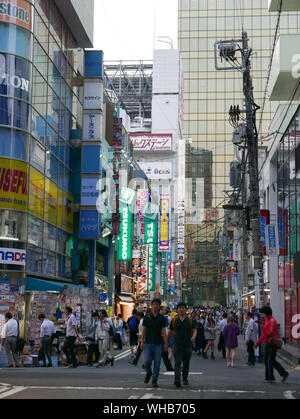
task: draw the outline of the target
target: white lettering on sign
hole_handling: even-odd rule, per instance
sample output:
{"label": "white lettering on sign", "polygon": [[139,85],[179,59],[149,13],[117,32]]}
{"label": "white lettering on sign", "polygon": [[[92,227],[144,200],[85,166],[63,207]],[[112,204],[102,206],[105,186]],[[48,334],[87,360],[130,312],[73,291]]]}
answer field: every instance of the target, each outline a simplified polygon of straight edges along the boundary
{"label": "white lettering on sign", "polygon": [[0,84],[1,84],[5,86],[12,86],[13,88],[20,89],[24,91],[29,92],[29,80],[27,80],[18,76],[14,75],[10,75],[6,73],[5,73],[0,76]]}
{"label": "white lettering on sign", "polygon": [[128,232],[127,234],[128,228],[128,209],[126,206],[123,210],[123,231],[124,231],[122,235],[122,257],[125,261],[127,259],[128,255]]}

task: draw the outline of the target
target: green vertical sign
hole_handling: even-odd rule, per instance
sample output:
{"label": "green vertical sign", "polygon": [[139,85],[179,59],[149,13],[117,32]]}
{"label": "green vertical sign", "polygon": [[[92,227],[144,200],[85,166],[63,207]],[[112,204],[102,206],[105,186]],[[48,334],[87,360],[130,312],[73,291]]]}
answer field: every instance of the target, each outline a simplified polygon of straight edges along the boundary
{"label": "green vertical sign", "polygon": [[156,215],[155,221],[145,217],[145,244],[149,245],[149,253],[148,288],[148,292],[155,292],[156,290],[155,283],[156,285],[156,261],[158,245],[157,244],[158,235],[157,232],[158,220]]}
{"label": "green vertical sign", "polygon": [[160,285],[161,295],[163,295],[165,299],[166,293],[167,284],[166,277],[167,259],[167,254],[166,252],[162,252],[161,255],[162,255],[161,264],[161,270],[160,281]]}
{"label": "green vertical sign", "polygon": [[128,205],[120,202],[120,208],[121,220],[119,240],[118,247],[118,261],[132,261],[132,214]]}

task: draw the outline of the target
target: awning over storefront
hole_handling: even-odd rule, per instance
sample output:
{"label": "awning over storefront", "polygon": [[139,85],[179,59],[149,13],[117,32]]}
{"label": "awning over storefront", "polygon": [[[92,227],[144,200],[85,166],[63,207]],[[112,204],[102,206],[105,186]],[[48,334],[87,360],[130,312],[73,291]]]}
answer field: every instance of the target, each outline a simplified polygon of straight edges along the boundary
{"label": "awning over storefront", "polygon": [[122,301],[120,302],[133,303],[135,302],[134,300],[131,296],[119,295],[118,296],[118,298]]}
{"label": "awning over storefront", "polygon": [[28,292],[41,291],[46,292],[50,291],[55,292],[60,292],[62,291],[64,287],[68,287],[85,288],[82,286],[80,286],[69,283],[57,282],[50,281],[31,277],[27,277],[26,284],[26,291]]}

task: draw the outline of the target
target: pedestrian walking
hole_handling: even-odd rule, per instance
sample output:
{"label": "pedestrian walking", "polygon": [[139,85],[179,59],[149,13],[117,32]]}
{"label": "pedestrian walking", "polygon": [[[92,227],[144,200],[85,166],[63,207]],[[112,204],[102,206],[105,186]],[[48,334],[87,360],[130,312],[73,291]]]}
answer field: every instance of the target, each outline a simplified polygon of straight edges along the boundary
{"label": "pedestrian walking", "polygon": [[18,322],[15,320],[10,312],[5,314],[5,323],[2,330],[1,337],[1,345],[4,345],[5,350],[8,362],[8,368],[13,368],[13,361],[14,359],[15,368],[19,368],[19,360],[18,355],[16,350],[17,338],[19,334],[19,329]]}
{"label": "pedestrian walking", "polygon": [[95,355],[95,362],[98,362],[99,360],[100,355],[99,351],[99,347],[96,341],[96,331],[99,321],[99,314],[98,312],[94,312],[93,314],[92,312],[92,323],[89,329],[88,330],[88,336],[87,338],[88,342],[87,361],[87,365],[90,367],[94,366],[93,365],[93,355]]}
{"label": "pedestrian walking", "polygon": [[204,351],[204,353],[203,357],[206,359],[208,358],[207,355],[209,348],[211,348],[211,359],[215,359],[214,354],[214,349],[216,337],[216,326],[215,322],[213,318],[212,312],[209,312],[208,317],[206,317],[204,327],[205,334],[205,338],[207,341],[207,345]]}
{"label": "pedestrian walking", "polygon": [[75,350],[76,339],[81,340],[78,332],[77,323],[75,316],[72,312],[72,307],[66,307],[65,309],[66,321],[65,319],[66,332],[66,336],[63,348],[63,351],[66,356],[68,365],[67,364],[66,368],[77,368],[78,365]]}
{"label": "pedestrian walking", "polygon": [[221,353],[222,351],[223,359],[227,358],[226,357],[226,351],[224,335],[224,329],[227,324],[227,313],[224,313],[222,317],[223,317],[218,326],[218,328],[220,332],[218,347],[218,349]]}
{"label": "pedestrian walking", "polygon": [[202,356],[200,355],[204,356],[204,350],[207,344],[207,342],[205,338],[204,325],[204,319],[201,315],[200,310],[199,313],[196,317],[196,322],[197,334],[195,342],[195,347],[197,354],[197,355]]}
{"label": "pedestrian walking", "polygon": [[[52,336],[54,333],[54,323],[48,319],[47,320],[45,314],[39,314],[39,319],[41,323],[40,332],[40,337],[41,347],[44,354],[42,367],[52,367],[51,348]],[[48,366],[46,363],[46,359],[48,359]]]}
{"label": "pedestrian walking", "polygon": [[[235,322],[233,316],[231,316],[231,315],[227,317],[227,324],[224,328],[223,332],[226,350],[226,353],[227,367],[234,367],[235,356],[236,354],[236,349],[238,346],[238,341],[237,337],[240,333],[240,330],[238,326]],[[230,354],[231,356],[231,362],[230,359]]]}
{"label": "pedestrian walking", "polygon": [[127,323],[128,325],[129,335],[129,339],[131,351],[131,357],[134,358],[136,350],[138,343],[138,326],[139,322],[137,316],[137,311],[135,308],[132,312],[132,316],[129,318]]}
{"label": "pedestrian walking", "polygon": [[115,329],[117,333],[115,335],[114,340],[117,345],[117,350],[122,350],[123,348],[123,342],[122,338],[124,331],[123,329],[124,325],[123,319],[121,314],[117,314],[119,315],[115,317],[114,324]]}
{"label": "pedestrian walking", "polygon": [[143,312],[139,312],[141,313],[138,313],[139,326],[138,327],[138,336],[139,342],[138,347],[136,352],[135,357],[133,360],[129,361],[129,365],[130,364],[137,366],[139,359],[142,353],[141,346],[140,348],[140,343],[142,335],[142,330],[144,317],[144,313]]}
{"label": "pedestrian walking", "polygon": [[268,306],[264,306],[260,311],[265,321],[262,326],[262,334],[260,338],[254,345],[255,350],[260,344],[264,342],[265,346],[265,380],[269,382],[271,381],[275,381],[274,372],[275,368],[279,374],[282,378],[282,382],[285,382],[289,375],[289,374],[281,365],[276,359],[277,354],[279,337],[278,330],[278,325],[276,320],[273,316],[272,309]]}
{"label": "pedestrian walking", "polygon": [[[163,353],[162,358],[167,371],[170,372],[174,371],[170,360],[168,350],[167,351],[163,351]],[[166,320],[166,334],[168,337],[169,329],[169,319],[166,312],[166,308],[165,307],[161,307],[160,312],[160,314],[164,316]],[[169,346],[168,347],[169,349]]]}
{"label": "pedestrian walking", "polygon": [[170,335],[172,334],[174,338],[174,348],[175,370],[175,378],[174,385],[181,388],[181,370],[182,372],[182,381],[183,385],[189,385],[188,378],[193,347],[192,346],[195,342],[196,337],[197,333],[196,324],[192,317],[188,317],[186,312],[187,308],[186,303],[180,302],[177,307],[178,311],[178,315],[172,322],[170,328]]}
{"label": "pedestrian walking", "polygon": [[109,341],[110,335],[109,333],[111,325],[107,318],[107,314],[105,310],[101,310],[100,313],[98,325],[97,325],[95,338],[99,345],[99,351],[100,355],[98,363],[99,364],[95,367],[98,368],[102,367],[106,364],[107,358],[107,351],[109,347]]}
{"label": "pedestrian walking", "polygon": [[256,342],[258,339],[258,325],[255,323],[253,313],[249,312],[247,314],[248,325],[245,334],[245,338],[248,355],[248,361],[247,365],[250,366],[255,366],[255,355],[254,346]]}
{"label": "pedestrian walking", "polygon": [[[145,357],[146,375],[144,382],[148,383],[152,375],[152,387],[156,388],[160,370],[160,367],[163,350],[167,352],[168,346],[166,331],[166,318],[159,313],[161,304],[160,299],[154,299],[151,304],[151,311],[150,315],[144,318],[142,336],[140,345]],[[154,361],[153,377],[152,374],[152,361]]]}

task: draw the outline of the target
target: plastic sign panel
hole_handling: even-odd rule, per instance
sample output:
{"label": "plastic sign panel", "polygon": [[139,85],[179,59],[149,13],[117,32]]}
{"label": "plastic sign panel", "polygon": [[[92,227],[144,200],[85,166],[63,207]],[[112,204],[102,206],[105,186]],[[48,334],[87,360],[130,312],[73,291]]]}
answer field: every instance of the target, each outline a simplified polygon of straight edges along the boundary
{"label": "plastic sign panel", "polygon": [[25,266],[26,260],[26,252],[25,250],[6,248],[0,248],[0,264]]}
{"label": "plastic sign panel", "polygon": [[141,151],[143,152],[147,151],[151,152],[156,151],[172,151],[173,143],[173,134],[131,134],[130,137],[135,151]]}
{"label": "plastic sign panel", "polygon": [[266,226],[269,224],[270,214],[269,210],[262,210],[260,211],[261,225],[262,245],[263,247],[263,253],[266,257]]}
{"label": "plastic sign panel", "polygon": [[99,178],[82,178],[81,183],[81,205],[84,206],[91,206],[96,207],[96,204],[99,196],[99,192],[97,189],[97,185],[99,181]]}
{"label": "plastic sign panel", "polygon": [[172,179],[172,163],[170,162],[163,162],[159,163],[155,162],[139,162],[139,165],[146,175],[150,180],[159,180],[163,179],[168,180]]}
{"label": "plastic sign panel", "polygon": [[266,240],[267,254],[270,255],[275,255],[275,256],[279,255],[279,243],[277,226],[273,225],[268,225],[266,229]]}
{"label": "plastic sign panel", "polygon": [[148,286],[148,275],[149,255],[149,248],[147,245],[143,245],[142,247],[141,245],[141,270],[140,275],[138,279],[138,285],[137,289],[138,295],[142,295],[147,294]]}
{"label": "plastic sign panel", "polygon": [[156,290],[155,283],[156,285],[156,267],[157,245],[157,217],[153,220],[146,217],[145,224],[145,244],[147,244],[149,248],[149,263],[148,268],[149,266],[148,279],[148,292],[155,292]]}
{"label": "plastic sign panel", "polygon": [[29,2],[25,0],[8,0],[4,2],[0,2],[0,21],[2,21],[15,24],[29,30],[33,29],[32,28],[32,17],[31,6]]}
{"label": "plastic sign panel", "polygon": [[83,140],[86,141],[101,140],[102,138],[102,118],[101,114],[89,113],[90,114],[85,114],[83,117]]}
{"label": "plastic sign panel", "polygon": [[170,195],[168,194],[161,194],[160,218],[160,228],[159,247],[159,251],[169,251],[169,229],[170,207]]}
{"label": "plastic sign panel", "polygon": [[92,240],[96,240],[100,238],[100,214],[96,211],[81,211],[80,214],[80,239]]}
{"label": "plastic sign panel", "polygon": [[83,106],[85,110],[102,110],[103,108],[103,83],[99,82],[85,82],[84,85],[84,106]]}
{"label": "plastic sign panel", "polygon": [[128,205],[120,203],[120,207],[121,221],[119,238],[118,249],[118,261],[132,261],[132,214]]}

